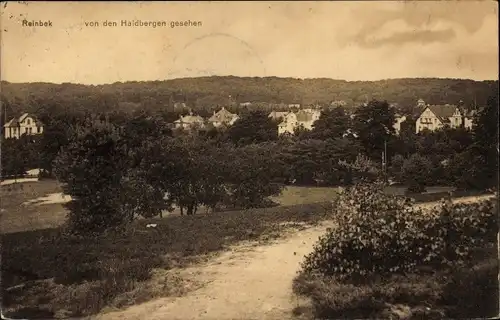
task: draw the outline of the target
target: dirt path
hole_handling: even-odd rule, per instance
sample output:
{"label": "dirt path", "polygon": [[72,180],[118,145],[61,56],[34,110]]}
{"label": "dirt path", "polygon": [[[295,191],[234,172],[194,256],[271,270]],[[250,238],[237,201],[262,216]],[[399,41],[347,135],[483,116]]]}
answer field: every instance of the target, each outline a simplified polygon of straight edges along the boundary
{"label": "dirt path", "polygon": [[203,281],[208,281],[207,285],[183,297],[175,298],[164,298],[143,304],[131,307],[126,310],[99,315],[98,319],[106,320],[123,319],[159,319],[178,320],[201,319],[290,319],[292,310],[298,304],[291,292],[292,281],[305,254],[311,252],[313,245],[320,235],[324,233],[330,224],[326,223],[320,226],[300,231],[290,236],[268,245],[258,247],[246,245],[235,247],[231,252],[226,252],[206,265],[186,269],[184,274],[192,274]]}
{"label": "dirt path", "polygon": [[[218,319],[222,320],[233,319],[292,319],[292,311],[298,302],[292,293],[291,287],[293,279],[296,275],[304,256],[312,250],[313,245],[320,235],[324,234],[327,227],[334,226],[330,221],[319,226],[296,232],[272,244],[261,246],[240,245],[214,259],[207,264],[190,268],[183,270],[183,275],[207,283],[203,287],[178,298],[163,298],[131,307],[125,310],[102,314],[96,319],[107,320],[157,319],[161,320]],[[470,202],[480,200],[476,197],[459,199],[455,202]],[[437,205],[433,204],[420,205],[427,208]]]}

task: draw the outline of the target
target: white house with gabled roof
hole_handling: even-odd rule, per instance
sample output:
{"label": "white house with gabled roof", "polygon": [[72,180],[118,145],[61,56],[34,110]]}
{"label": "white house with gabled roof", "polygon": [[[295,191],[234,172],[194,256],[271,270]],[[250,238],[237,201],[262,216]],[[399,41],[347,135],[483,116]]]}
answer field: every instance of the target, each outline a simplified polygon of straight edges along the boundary
{"label": "white house with gabled roof", "polygon": [[33,115],[25,113],[18,118],[14,118],[7,122],[4,126],[4,136],[6,139],[13,138],[18,139],[23,135],[35,135],[43,133],[43,124]]}

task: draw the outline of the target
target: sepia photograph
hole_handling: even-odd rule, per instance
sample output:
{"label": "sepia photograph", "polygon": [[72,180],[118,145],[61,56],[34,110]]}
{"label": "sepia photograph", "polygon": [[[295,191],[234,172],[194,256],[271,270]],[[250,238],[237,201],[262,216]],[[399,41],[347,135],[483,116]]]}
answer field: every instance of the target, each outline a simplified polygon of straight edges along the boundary
{"label": "sepia photograph", "polygon": [[0,319],[188,320],[439,319],[492,319],[500,317],[498,184],[499,178],[499,96],[498,2],[489,0],[435,1],[390,1],[92,1],[1,1],[0,6],[0,234]]}

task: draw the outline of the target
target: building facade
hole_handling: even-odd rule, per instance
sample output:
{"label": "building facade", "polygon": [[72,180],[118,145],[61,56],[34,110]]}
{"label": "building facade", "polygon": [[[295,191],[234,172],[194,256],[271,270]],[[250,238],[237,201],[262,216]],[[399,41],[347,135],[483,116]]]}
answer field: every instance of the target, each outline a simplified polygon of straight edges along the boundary
{"label": "building facade", "polygon": [[453,128],[464,127],[468,129],[472,129],[472,118],[469,114],[465,114],[460,108],[455,105],[445,104],[447,105],[427,105],[418,118],[415,125],[416,134],[426,129],[432,131],[437,130],[446,126]]}
{"label": "building facade", "polygon": [[318,120],[321,114],[321,110],[311,109],[304,109],[297,112],[278,112],[274,111],[269,114],[269,117],[279,122],[278,127],[278,135],[287,134],[294,134],[297,128],[302,127],[307,130],[312,130],[313,128],[314,122]]}
{"label": "building facade", "polygon": [[8,138],[12,138],[19,139],[23,135],[35,135],[43,133],[43,124],[33,115],[27,114],[29,113],[24,113],[21,117],[12,119],[4,125],[4,137],[8,139]]}

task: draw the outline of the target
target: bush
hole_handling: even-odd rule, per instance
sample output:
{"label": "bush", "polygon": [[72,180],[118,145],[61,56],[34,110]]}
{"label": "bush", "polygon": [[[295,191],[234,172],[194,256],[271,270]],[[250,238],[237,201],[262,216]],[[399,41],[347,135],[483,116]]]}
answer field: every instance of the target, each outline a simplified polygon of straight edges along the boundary
{"label": "bush", "polygon": [[424,232],[428,233],[435,232],[440,229],[447,246],[445,254],[447,259],[451,262],[462,263],[469,261],[474,248],[481,247],[495,240],[498,232],[497,213],[497,207],[495,202],[488,200],[475,203],[459,203],[453,204],[449,201],[443,201],[439,209],[431,213],[433,217]]}
{"label": "bush", "polygon": [[[432,275],[424,277],[419,276],[405,277],[395,277],[367,285],[357,285],[341,283],[330,277],[326,277],[302,274],[293,281],[293,291],[297,294],[310,296],[312,300],[312,306],[315,317],[322,319],[361,319],[379,319],[396,318],[391,315],[391,306],[403,305],[408,307],[407,312],[413,314],[420,309],[426,310],[425,306],[433,306],[439,303],[443,289],[441,285],[442,277]],[[423,318],[432,319],[427,317]]]}
{"label": "bush", "polygon": [[312,253],[306,256],[300,273],[293,283],[294,293],[311,297],[313,315],[319,319],[347,317],[352,318],[428,319],[486,317],[495,313],[498,302],[496,275],[499,266],[496,260],[497,209],[493,201],[468,204],[455,204],[445,201],[436,209],[430,212],[417,211],[408,200],[396,198],[383,194],[378,186],[357,185],[339,195],[332,211],[339,225],[320,238]]}
{"label": "bush", "polygon": [[410,192],[417,193],[424,192],[426,187],[429,183],[432,168],[432,164],[429,159],[419,154],[413,154],[410,158],[406,159],[403,164],[401,170],[401,175],[404,179],[406,184],[409,186],[408,189]]}
{"label": "bush", "polygon": [[451,205],[445,202],[440,208],[432,213],[425,213],[415,208],[410,200],[384,194],[381,184],[368,185],[360,184],[341,193],[337,199],[332,213],[338,223],[337,227],[328,231],[326,235],[322,236],[314,247],[313,252],[306,256],[302,266],[304,272],[311,274],[318,273],[325,276],[331,276],[340,281],[368,281],[378,277],[422,271],[426,267],[438,268],[463,264],[470,260],[473,248],[494,235],[496,228],[495,210],[491,202],[470,205],[462,204]]}

